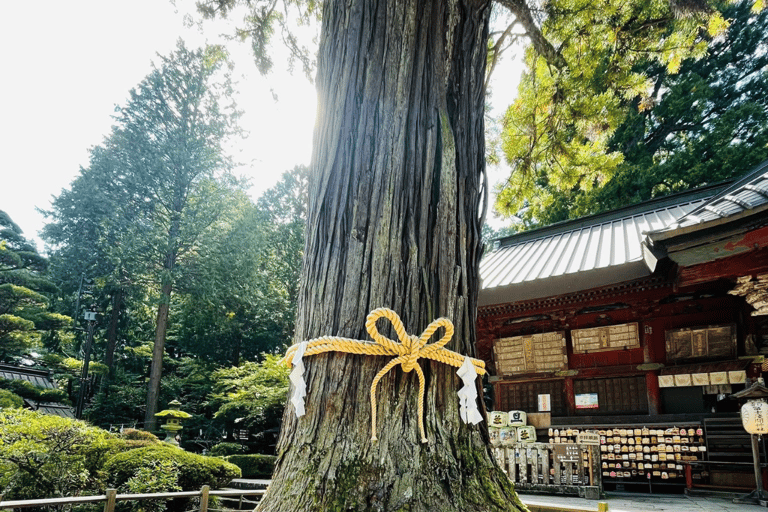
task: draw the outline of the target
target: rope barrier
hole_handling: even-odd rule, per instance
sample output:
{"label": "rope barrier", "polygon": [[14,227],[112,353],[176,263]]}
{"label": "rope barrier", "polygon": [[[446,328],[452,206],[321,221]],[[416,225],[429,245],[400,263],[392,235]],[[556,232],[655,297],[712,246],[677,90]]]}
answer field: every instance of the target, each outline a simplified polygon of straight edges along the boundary
{"label": "rope barrier", "polygon": [[[419,359],[429,359],[460,368],[458,372],[464,383],[464,387],[459,391],[462,419],[466,422],[477,423],[483,419],[476,407],[477,393],[473,383],[477,375],[485,374],[485,365],[483,361],[465,356],[444,348],[453,336],[455,327],[448,318],[440,318],[430,323],[420,336],[412,336],[407,333],[398,314],[388,308],[378,308],[369,313],[365,325],[367,331],[374,342],[331,336],[324,336],[296,344],[289,348],[283,361],[288,366],[294,366],[290,379],[294,385],[294,393],[292,399],[298,418],[304,414],[304,397],[306,393],[306,385],[303,379],[303,357],[334,351],[355,354],[383,356],[395,356],[373,379],[370,394],[372,413],[371,423],[372,441],[376,441],[376,388],[381,378],[399,364],[405,373],[415,370],[419,380],[418,415],[418,425],[421,436],[421,442],[427,443],[423,422],[423,403],[425,391],[425,380],[423,372],[418,362]],[[400,342],[387,338],[379,333],[376,323],[381,318],[387,318],[391,323]],[[445,334],[436,342],[427,344],[439,327],[444,327]]]}

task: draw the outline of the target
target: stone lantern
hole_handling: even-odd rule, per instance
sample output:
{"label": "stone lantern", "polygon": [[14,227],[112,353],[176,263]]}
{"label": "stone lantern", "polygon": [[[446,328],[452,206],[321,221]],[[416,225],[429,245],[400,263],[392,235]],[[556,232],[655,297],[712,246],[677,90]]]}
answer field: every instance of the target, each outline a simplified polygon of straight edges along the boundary
{"label": "stone lantern", "polygon": [[156,417],[165,419],[165,423],[160,426],[166,433],[165,442],[178,447],[178,443],[176,440],[176,434],[184,428],[181,424],[182,420],[192,417],[190,414],[180,410],[181,402],[174,400],[168,404],[169,409],[167,409],[155,414]]}

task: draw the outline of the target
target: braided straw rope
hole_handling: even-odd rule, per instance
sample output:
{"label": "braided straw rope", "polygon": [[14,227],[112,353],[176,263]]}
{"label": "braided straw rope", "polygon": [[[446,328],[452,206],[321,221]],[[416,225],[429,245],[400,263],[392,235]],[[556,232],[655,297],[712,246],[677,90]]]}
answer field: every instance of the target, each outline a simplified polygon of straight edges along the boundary
{"label": "braided straw rope", "polygon": [[[423,405],[425,390],[425,380],[423,372],[418,363],[419,358],[430,359],[456,367],[462,367],[465,356],[444,348],[455,332],[451,321],[446,318],[440,318],[432,322],[419,337],[408,335],[399,316],[392,310],[385,308],[378,308],[369,313],[365,325],[366,329],[375,342],[330,336],[319,337],[308,341],[304,355],[308,356],[333,351],[357,354],[395,356],[373,379],[370,392],[372,412],[371,424],[372,440],[376,442],[376,417],[377,413],[376,396],[377,385],[381,378],[399,363],[405,373],[415,370],[419,378],[418,423],[422,443],[427,443],[423,422]],[[390,321],[400,341],[394,341],[380,334],[376,326],[377,319],[384,317]],[[295,344],[288,349],[283,362],[290,367],[299,344]],[[477,373],[481,375],[485,374],[485,364],[481,360],[469,358]],[[428,345],[428,341],[440,326],[446,331],[440,340]]]}

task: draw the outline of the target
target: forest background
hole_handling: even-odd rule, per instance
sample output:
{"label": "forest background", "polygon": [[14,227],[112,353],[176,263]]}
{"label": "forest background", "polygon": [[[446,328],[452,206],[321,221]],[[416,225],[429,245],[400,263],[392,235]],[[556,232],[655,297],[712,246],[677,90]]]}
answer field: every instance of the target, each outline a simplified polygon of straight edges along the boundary
{"label": "forest background", "polygon": [[[287,169],[281,181],[255,201],[245,194],[246,183],[235,175],[223,148],[229,139],[239,136],[239,110],[231,96],[231,67],[223,47],[189,48],[180,42],[175,52],[159,59],[154,70],[131,92],[129,101],[118,110],[112,132],[90,152],[90,163],[53,202],[42,236],[50,250],[42,256],[8,215],[0,215],[0,362],[51,368],[63,391],[58,394],[0,381],[0,387],[26,397],[75,403],[82,389],[86,399],[85,417],[100,427],[149,426],[154,411],[177,398],[193,416],[184,430],[183,445],[201,451],[246,430],[249,451],[270,452],[288,387],[277,357],[291,342],[303,248],[307,178],[306,168]],[[497,210],[516,221],[501,233],[486,229],[487,237],[535,227],[738,176],[768,156],[768,111],[766,87],[768,15],[750,3],[720,5],[722,25],[695,30],[694,50],[678,61],[673,51],[664,60],[636,58],[630,62],[622,94],[611,96],[610,68],[595,73],[617,47],[631,53],[633,43],[601,38],[599,23],[588,34],[548,17],[538,21],[547,33],[559,36],[563,56],[586,41],[602,41],[564,76],[529,48],[517,99],[500,119],[488,119],[488,160],[507,162],[515,172],[497,186]],[[499,11],[489,45],[496,51],[516,43],[516,20]],[[98,313],[88,378],[81,381],[87,328],[82,313],[91,307]]]}

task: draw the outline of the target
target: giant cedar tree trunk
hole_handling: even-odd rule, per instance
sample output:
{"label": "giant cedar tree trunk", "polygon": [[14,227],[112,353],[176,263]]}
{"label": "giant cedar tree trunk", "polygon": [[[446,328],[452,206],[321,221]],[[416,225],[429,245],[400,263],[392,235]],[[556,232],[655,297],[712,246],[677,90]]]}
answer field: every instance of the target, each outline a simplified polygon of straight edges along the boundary
{"label": "giant cedar tree trunk", "polygon": [[[319,105],[314,144],[304,267],[298,308],[296,342],[328,334],[369,340],[363,325],[372,308],[389,307],[399,313],[408,332],[418,335],[436,317],[445,316],[455,322],[456,334],[447,347],[471,356],[474,352],[478,262],[480,257],[479,192],[484,163],[483,84],[490,3],[484,0],[326,0],[324,9],[317,78]],[[511,484],[490,456],[485,427],[461,424],[457,394],[460,384],[455,368],[421,359],[426,378],[425,423],[428,444],[420,444],[417,423],[418,378],[415,372],[390,371],[378,384],[378,442],[371,442],[369,388],[374,377],[390,358],[333,353],[305,358],[308,392],[305,417],[297,419],[292,405],[286,408],[273,481],[258,511],[353,510],[467,511],[516,510],[520,506]],[[378,323],[382,333],[390,332],[383,320]]]}

